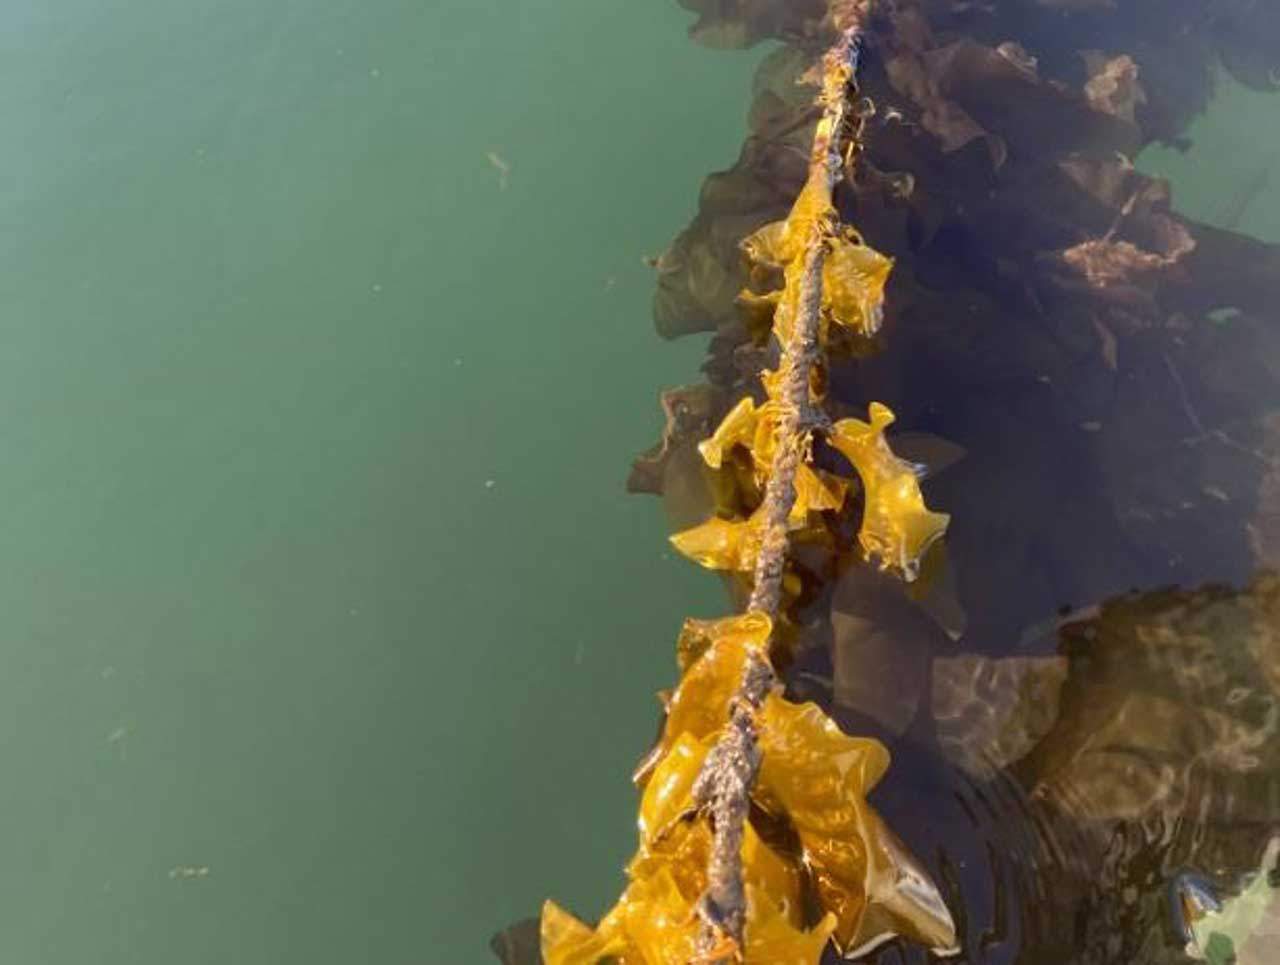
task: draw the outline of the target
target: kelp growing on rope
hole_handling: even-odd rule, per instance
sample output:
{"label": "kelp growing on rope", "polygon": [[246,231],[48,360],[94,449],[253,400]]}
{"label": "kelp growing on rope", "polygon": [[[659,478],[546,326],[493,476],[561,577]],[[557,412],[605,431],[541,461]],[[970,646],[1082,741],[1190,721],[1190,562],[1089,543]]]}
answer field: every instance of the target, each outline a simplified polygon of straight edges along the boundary
{"label": "kelp growing on rope", "polygon": [[[875,5],[859,83],[877,105],[863,156],[841,202],[869,246],[893,255],[894,264],[878,332],[835,331],[845,356],[832,361],[820,386],[831,412],[866,420],[873,401],[887,405],[905,431],[937,433],[970,452],[965,467],[938,484],[937,496],[962,522],[947,540],[971,634],[982,640],[1015,639],[1046,611],[1149,583],[1153,566],[1172,582],[1244,581],[1259,567],[1280,564],[1272,446],[1280,403],[1280,328],[1270,322],[1280,298],[1280,247],[1178,214],[1170,185],[1139,167],[1146,146],[1187,144],[1191,123],[1227,76],[1261,90],[1280,87],[1280,5],[1236,0],[1127,0],[1117,3],[897,1]],[[697,40],[780,41],[757,69],[742,150],[734,165],[706,178],[695,217],[658,260],[653,320],[662,336],[712,333],[701,393],[707,419],[719,419],[753,386],[760,363],[760,317],[773,306],[758,262],[743,262],[737,242],[781,218],[808,178],[803,157],[817,119],[805,85],[818,32],[812,4],[775,0],[685,0],[698,13]],[[667,480],[691,488],[690,464],[679,446]],[[1237,208],[1232,158],[1222,157],[1221,192]],[[666,485],[652,476],[632,488],[660,493]]]}
{"label": "kelp growing on rope", "polygon": [[[956,515],[944,549],[958,572],[954,621],[926,611],[913,592],[943,565],[938,546],[913,585],[854,564],[857,555],[903,569],[863,538],[875,500],[825,424],[812,433],[813,501],[840,500],[840,508],[792,514],[785,600],[771,651],[784,662],[789,696],[816,700],[851,733],[874,731],[891,743],[897,765],[877,794],[886,816],[924,856],[968,879],[949,892],[969,961],[1168,963],[1163,924],[1143,917],[1166,900],[1146,852],[1112,844],[1151,832],[1183,785],[1164,781],[1173,754],[1194,765],[1196,814],[1177,812],[1183,838],[1194,839],[1209,867],[1234,867],[1267,822],[1276,823],[1275,765],[1231,719],[1271,704],[1242,697],[1245,682],[1271,701],[1278,688],[1249,676],[1189,701],[1134,653],[1150,654],[1171,677],[1206,666],[1172,644],[1167,627],[1115,623],[1125,610],[1112,606],[1103,625],[1041,634],[1045,616],[1144,586],[1252,583],[1259,568],[1280,565],[1280,248],[1231,231],[1260,181],[1237,185],[1239,144],[1213,145],[1209,170],[1235,214],[1211,226],[1177,213],[1171,185],[1143,169],[1147,145],[1189,146],[1190,123],[1228,77],[1265,91],[1280,82],[1280,5],[1243,0],[1013,0],[997,3],[897,0],[876,4],[859,76],[863,92],[877,101],[857,167],[839,189],[838,210],[870,250],[893,255],[882,313],[866,312],[867,325],[825,324],[826,362],[811,381],[811,399],[867,439],[886,426],[891,453],[904,462],[926,461],[901,444],[907,433],[939,434],[969,453],[960,468],[927,485],[931,499]],[[756,73],[744,147],[734,166],[706,178],[695,219],[658,260],[654,318],[662,336],[712,332],[705,383],[666,396],[699,401],[695,417],[671,420],[660,471],[632,479],[633,488],[662,494],[682,548],[723,572],[741,600],[750,592],[762,489],[774,446],[776,374],[758,383],[770,331],[789,325],[785,259],[770,257],[796,196],[809,185],[808,146],[820,118],[807,89],[824,6],[807,0],[680,0],[699,15],[693,37],[718,48],[778,40]],[[925,808],[910,796],[929,765],[915,740],[940,744],[1000,828],[979,833],[964,806],[948,824],[941,793]],[[1213,606],[1213,648],[1222,653],[1241,626],[1237,610]],[[1054,826],[1045,854],[1016,840],[1037,821]]]}
{"label": "kelp growing on rope", "polygon": [[[706,567],[734,572],[751,590],[744,613],[717,621],[687,621],[676,651],[683,678],[668,699],[662,737],[640,770],[639,844],[622,897],[593,929],[548,901],[541,918],[541,950],[546,965],[582,965],[613,959],[625,965],[733,961],[771,965],[818,963],[829,941],[851,956],[898,935],[940,952],[953,949],[956,938],[951,916],[928,875],[872,810],[865,797],[889,766],[889,753],[878,741],[846,735],[817,705],[783,698],[773,663],[790,604],[804,588],[790,561],[793,539],[839,537],[837,522],[855,485],[865,497],[859,545],[883,567],[914,580],[922,556],[946,529],[947,517],[925,508],[915,466],[895,456],[883,435],[892,415],[885,406],[872,405],[867,423],[854,418],[832,422],[823,410],[823,383],[837,328],[866,338],[876,334],[890,262],[840,220],[833,198],[861,148],[862,121],[855,78],[862,12],[858,4],[834,4],[828,21],[840,38],[822,60],[821,118],[813,137],[808,178],[786,217],[762,228],[744,243],[756,280],[775,286],[743,297],[767,317],[780,352],[776,369],[760,373],[761,401],[745,396],[699,446],[709,471],[726,475],[727,511],[672,537],[677,549]],[[818,445],[844,456],[848,467],[818,465]]]}

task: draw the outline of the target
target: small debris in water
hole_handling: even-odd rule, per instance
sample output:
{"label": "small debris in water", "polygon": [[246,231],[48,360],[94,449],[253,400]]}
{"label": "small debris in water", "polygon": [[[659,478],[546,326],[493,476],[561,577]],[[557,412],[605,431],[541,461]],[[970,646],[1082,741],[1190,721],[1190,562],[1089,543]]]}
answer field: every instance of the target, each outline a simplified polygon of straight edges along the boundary
{"label": "small debris in water", "polygon": [[122,742],[128,735],[128,729],[123,726],[117,728],[108,735],[106,743],[113,744]]}
{"label": "small debris in water", "polygon": [[1099,432],[1102,428],[1102,423],[1095,421],[1087,421],[1080,424],[1081,429],[1087,432]]}
{"label": "small debris in water", "polygon": [[379,283],[375,283],[371,286],[373,293],[377,294],[382,292],[383,286]]}
{"label": "small debris in water", "polygon": [[613,289],[617,285],[617,280],[615,276],[611,276],[605,280],[605,290],[608,291]]}
{"label": "small debris in water", "polygon": [[170,880],[187,880],[204,878],[208,877],[211,869],[207,866],[176,866],[168,872]]}
{"label": "small debris in water", "polygon": [[105,680],[114,676],[116,672],[114,666],[109,665],[101,669],[100,674],[101,678]]}
{"label": "small debris in water", "polygon": [[1094,326],[1100,340],[1100,350],[1105,364],[1112,371],[1118,371],[1118,340],[1114,333],[1095,315],[1092,318]]}
{"label": "small debris in water", "polygon": [[486,155],[489,162],[497,171],[499,176],[498,181],[500,190],[505,190],[508,185],[509,176],[511,171],[510,163],[495,151],[489,151]]}
{"label": "small debris in water", "polygon": [[375,67],[370,69],[369,74],[370,77],[375,79],[380,77],[381,75],[380,69]]}
{"label": "small debris in water", "polygon": [[1221,489],[1215,486],[1203,486],[1202,492],[1215,499],[1225,503],[1230,501],[1229,495]]}
{"label": "small debris in water", "polygon": [[484,484],[486,489],[493,489],[496,485],[496,480],[492,479],[487,479]]}
{"label": "small debris in water", "polygon": [[461,367],[463,363],[463,359],[461,357],[453,358],[453,363],[454,367]]}

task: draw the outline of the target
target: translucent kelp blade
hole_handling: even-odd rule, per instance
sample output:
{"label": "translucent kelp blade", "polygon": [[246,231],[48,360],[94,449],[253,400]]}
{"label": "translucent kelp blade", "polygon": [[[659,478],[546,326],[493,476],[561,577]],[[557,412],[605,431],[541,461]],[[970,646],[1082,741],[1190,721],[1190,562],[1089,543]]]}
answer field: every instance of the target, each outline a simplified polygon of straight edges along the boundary
{"label": "translucent kelp blade", "polygon": [[[743,859],[745,886],[767,897],[771,916],[782,920],[794,927],[799,927],[804,920],[803,895],[803,873],[798,863],[783,857],[767,845],[748,823],[744,828]],[[750,945],[750,918],[748,928],[748,945]]]}
{"label": "translucent kelp blade", "polygon": [[787,259],[782,256],[783,242],[786,225],[785,221],[774,221],[764,225],[743,240],[741,247],[751,261],[756,264],[771,267],[778,267],[784,264]]}
{"label": "translucent kelp blade", "polygon": [[795,527],[801,526],[806,522],[809,512],[838,511],[843,505],[847,490],[847,483],[833,476],[816,472],[807,465],[802,464],[797,467],[795,483],[795,499],[790,516],[790,526]]}
{"label": "translucent kelp blade", "polygon": [[639,811],[638,824],[642,848],[650,847],[670,830],[674,824],[688,815],[694,808],[692,790],[709,748],[706,744],[686,731],[680,734],[657,765],[645,788]]}
{"label": "translucent kelp blade", "polygon": [[744,961],[750,965],[818,965],[836,924],[835,916],[829,913],[811,930],[799,927],[775,905],[770,894],[748,884],[746,888],[747,904],[747,921],[745,931],[745,952]]}
{"label": "translucent kelp blade", "polygon": [[685,620],[677,641],[677,659],[682,675],[716,643],[722,641],[727,644],[742,647],[763,647],[773,630],[773,623],[765,613],[749,611],[743,614],[708,620],[689,618]]}
{"label": "translucent kelp blade", "polygon": [[735,446],[749,447],[755,438],[758,414],[754,401],[748,396],[740,400],[721,422],[712,436],[699,443],[698,448],[707,465],[714,469],[720,469],[726,454]]}
{"label": "translucent kelp blade", "polygon": [[794,328],[794,321],[799,313],[800,297],[803,286],[804,263],[801,258],[787,263],[784,269],[785,286],[780,296],[778,306],[775,312],[773,332],[779,343],[784,345],[790,342]]}
{"label": "translucent kelp blade", "polygon": [[[633,881],[620,902],[618,909],[622,918],[627,942],[637,952],[636,965],[685,965],[696,959],[700,922],[695,912],[695,902],[682,893],[669,869],[663,868],[651,877]],[[632,960],[629,955],[626,960],[629,964]]]}
{"label": "translucent kelp blade", "polygon": [[758,408],[755,429],[750,445],[757,482],[764,484],[772,467],[772,463],[776,449],[779,413],[779,404],[771,399]]}
{"label": "translucent kelp blade", "polygon": [[828,442],[850,460],[862,481],[866,497],[864,515],[859,535],[860,544],[867,555],[879,558],[882,566],[895,569],[908,581],[915,580],[923,554],[946,531],[949,515],[929,511],[925,505],[915,466],[897,457],[884,437],[884,429],[895,420],[892,411],[880,403],[871,403],[869,423],[856,419],[844,419],[833,425]]}
{"label": "translucent kelp blade", "polygon": [[749,290],[742,290],[735,300],[747,331],[757,343],[764,343],[773,329],[774,316],[781,299],[782,291],[772,291],[761,295]]}
{"label": "translucent kelp blade", "polygon": [[[629,881],[652,878],[660,868],[667,868],[683,894],[692,902],[705,891],[707,865],[710,858],[712,837],[709,823],[703,818],[673,824],[668,833],[648,847],[642,847],[626,868]],[[796,927],[803,922],[802,889],[803,873],[797,863],[782,856],[766,845],[749,825],[745,826],[742,852],[745,883],[769,897],[777,911]]]}
{"label": "translucent kelp blade", "polygon": [[830,197],[830,188],[823,170],[814,170],[810,175],[786,219],[769,223],[756,230],[742,242],[742,248],[753,263],[766,266],[785,266],[802,261],[806,244],[820,219],[830,217],[833,213]]}
{"label": "translucent kelp blade", "polygon": [[875,335],[880,327],[883,315],[884,289],[893,264],[892,260],[868,246],[848,237],[839,237],[834,240],[823,267],[823,307],[831,321],[860,335],[868,337]]}
{"label": "translucent kelp blade", "polygon": [[670,872],[682,894],[694,902],[704,891],[707,883],[706,868],[710,856],[712,837],[709,825],[705,819],[696,819],[673,825],[666,835],[653,843],[651,847],[641,847],[629,862],[626,871],[629,881],[650,879],[664,868]]}
{"label": "translucent kelp blade", "polygon": [[620,930],[620,921],[615,918],[606,919],[595,931],[561,908],[554,902],[547,899],[543,906],[541,920],[541,946],[544,965],[595,965],[607,956],[616,956],[626,951],[627,943]]}
{"label": "translucent kelp blade", "polygon": [[771,464],[776,445],[777,405],[771,400],[757,407],[751,397],[744,397],[724,418],[711,437],[702,441],[698,448],[708,466],[720,470],[728,453],[736,446],[741,446],[750,452],[758,481],[763,482]]}
{"label": "translucent kelp blade", "polygon": [[702,624],[697,630],[710,640],[698,658],[692,662],[668,703],[666,720],[660,741],[634,778],[639,784],[647,781],[656,765],[661,762],[682,735],[687,734],[700,741],[719,731],[728,719],[729,702],[741,683],[748,654],[753,652],[765,654],[772,629],[772,622],[766,614],[752,611],[744,614]]}
{"label": "translucent kelp blade", "polygon": [[730,520],[714,517],[699,525],[670,536],[670,542],[683,555],[707,569],[747,573],[752,573],[761,547],[762,533],[762,520],[758,512],[746,520]]}
{"label": "translucent kelp blade", "polygon": [[668,862],[658,860],[642,866],[642,874],[634,876],[615,906],[594,931],[549,901],[544,904],[542,920],[542,953],[546,965],[595,965],[603,960],[616,961],[625,965],[687,965],[695,955],[700,924],[694,910],[698,892],[682,890]]}
{"label": "translucent kelp blade", "polygon": [[869,809],[867,813],[866,837],[869,861],[866,879],[868,896],[867,908],[857,932],[844,949],[847,957],[856,957],[885,942],[900,936],[943,955],[955,953],[958,949],[955,925],[942,897],[928,873],[875,812]]}
{"label": "translucent kelp blade", "polygon": [[761,717],[760,739],[763,757],[756,795],[764,809],[786,815],[797,832],[823,908],[837,916],[836,941],[844,949],[858,933],[867,903],[865,881],[868,865],[868,845],[864,833],[869,809],[864,796],[888,768],[889,754],[877,741],[848,737],[814,704],[795,705],[772,694],[766,701]]}
{"label": "translucent kelp blade", "polygon": [[685,673],[710,647],[714,643],[720,620],[704,620],[693,618],[686,618],[683,624],[677,640],[677,663],[681,674]]}
{"label": "translucent kelp blade", "polygon": [[[541,928],[543,956],[548,965],[590,965],[609,957],[627,965],[685,965],[694,960],[700,924],[694,909],[706,886],[706,869],[711,850],[711,832],[705,818],[669,823],[670,831],[646,846],[642,829],[642,846],[627,868],[629,884],[615,906],[594,930],[548,901],[544,906]],[[800,867],[770,849],[748,825],[744,830],[743,849],[744,885],[756,899],[748,906],[746,962],[767,965],[817,962],[817,957],[799,957],[821,948],[831,930],[823,925],[812,931],[802,931],[802,881]],[[666,784],[666,770],[686,772],[688,759],[683,752],[697,745],[686,737],[659,767],[650,786]],[[675,801],[687,793],[681,792],[667,798]],[[677,802],[671,812],[687,810]]]}
{"label": "translucent kelp blade", "polygon": [[805,248],[820,220],[831,217],[834,213],[831,202],[831,191],[826,172],[821,166],[815,166],[811,171],[804,187],[798,196],[777,239],[773,252],[780,263],[788,264],[802,262]]}

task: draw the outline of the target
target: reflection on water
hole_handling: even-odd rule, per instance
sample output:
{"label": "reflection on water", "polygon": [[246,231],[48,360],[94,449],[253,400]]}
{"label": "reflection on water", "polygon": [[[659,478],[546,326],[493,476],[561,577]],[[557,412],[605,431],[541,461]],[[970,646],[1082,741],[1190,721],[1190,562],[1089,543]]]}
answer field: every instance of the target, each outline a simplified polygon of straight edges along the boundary
{"label": "reflection on water", "polygon": [[[1265,573],[1240,592],[1221,587],[1128,594],[1060,625],[1054,654],[938,655],[933,658],[927,717],[907,744],[899,741],[895,768],[878,803],[890,821],[916,832],[911,845],[937,857],[957,907],[963,908],[966,955],[971,961],[1181,961],[1187,941],[1207,942],[1208,923],[1193,933],[1185,898],[1199,894],[1228,904],[1246,872],[1272,866],[1262,856],[1280,823],[1280,757],[1277,741],[1280,652],[1280,577]],[[1280,912],[1260,889],[1251,906],[1262,904],[1251,934]],[[850,727],[869,727],[855,706],[843,717]]]}

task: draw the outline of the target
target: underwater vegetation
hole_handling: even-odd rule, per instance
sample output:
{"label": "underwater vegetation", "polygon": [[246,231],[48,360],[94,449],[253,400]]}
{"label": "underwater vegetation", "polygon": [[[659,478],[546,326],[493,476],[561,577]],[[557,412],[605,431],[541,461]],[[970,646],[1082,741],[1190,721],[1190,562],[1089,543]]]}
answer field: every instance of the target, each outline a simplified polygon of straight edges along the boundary
{"label": "underwater vegetation", "polygon": [[[1134,159],[1151,143],[1185,146],[1189,123],[1207,107],[1221,72],[1260,90],[1280,90],[1280,6],[1243,0],[679,0],[698,16],[690,35],[711,48],[775,41],[753,84],[746,142],[734,167],[706,178],[695,218],[656,261],[655,325],[663,337],[710,334],[704,382],[663,392],[663,438],[634,462],[628,488],[663,498],[678,551],[723,578],[736,615],[684,622],[660,737],[637,769],[639,843],[619,902],[593,927],[548,901],[540,919],[500,934],[492,947],[505,962],[622,963],[885,961],[1176,963],[1196,957],[1255,964],[1280,918],[1271,845],[1280,824],[1280,402],[1280,248],[1177,214],[1169,184],[1139,171]],[[1230,218],[1252,196],[1229,184]]]}
{"label": "underwater vegetation", "polygon": [[[889,755],[878,741],[846,735],[816,704],[791,702],[782,695],[774,664],[785,649],[787,610],[805,592],[803,576],[788,561],[791,540],[837,541],[824,514],[840,514],[855,479],[865,496],[858,541],[865,553],[909,581],[916,578],[920,559],[945,530],[948,517],[926,509],[914,466],[894,455],[883,434],[893,415],[883,405],[872,406],[869,423],[853,418],[832,422],[823,410],[825,369],[837,327],[867,338],[878,326],[891,263],[838,218],[834,198],[859,152],[861,131],[855,80],[862,15],[852,6],[831,11],[839,39],[822,61],[821,117],[814,132],[807,180],[785,218],[761,227],[742,243],[763,292],[746,296],[772,311],[769,333],[781,351],[776,368],[759,372],[760,401],[746,394],[699,447],[708,471],[722,474],[725,502],[716,516],[671,538],[677,549],[703,566],[733,574],[749,595],[743,615],[686,624],[677,649],[683,677],[668,699],[660,741],[640,768],[639,850],[627,869],[628,886],[614,908],[592,929],[548,901],[541,918],[541,954],[547,965],[586,965],[608,959],[624,962],[818,963],[829,941],[855,955],[900,934],[944,952],[955,945],[954,926],[936,887],[864,800],[888,767]],[[822,440],[847,460],[852,472],[818,469],[813,449]]]}

